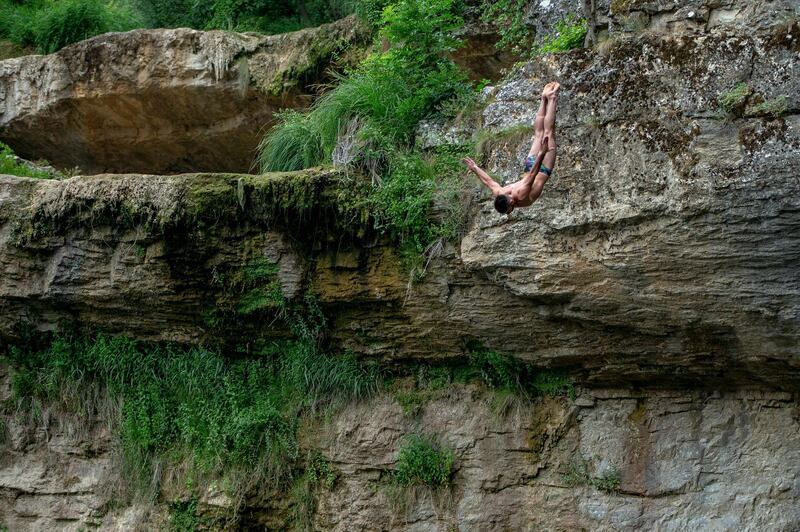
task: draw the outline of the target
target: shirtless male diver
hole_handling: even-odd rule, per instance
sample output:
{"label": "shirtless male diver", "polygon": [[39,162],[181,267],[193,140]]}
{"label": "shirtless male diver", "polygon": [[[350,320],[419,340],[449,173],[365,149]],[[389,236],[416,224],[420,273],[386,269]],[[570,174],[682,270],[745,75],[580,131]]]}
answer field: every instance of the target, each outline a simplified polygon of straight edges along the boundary
{"label": "shirtless male diver", "polygon": [[535,119],[535,131],[529,153],[524,162],[524,169],[520,180],[509,185],[502,187],[496,182],[470,158],[461,159],[467,166],[490,190],[494,197],[494,206],[497,211],[504,214],[510,214],[515,207],[527,207],[533,204],[539,197],[545,184],[552,172],[556,158],[555,124],[558,94],[560,89],[560,84],[556,82],[550,82],[543,89],[540,106]]}

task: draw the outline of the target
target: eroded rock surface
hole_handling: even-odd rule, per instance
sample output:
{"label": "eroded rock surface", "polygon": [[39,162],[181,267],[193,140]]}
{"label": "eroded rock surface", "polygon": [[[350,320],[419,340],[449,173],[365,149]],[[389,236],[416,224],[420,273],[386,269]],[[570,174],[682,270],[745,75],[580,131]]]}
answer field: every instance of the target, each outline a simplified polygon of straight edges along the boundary
{"label": "eroded rock surface", "polygon": [[[581,397],[575,402],[548,400],[515,408],[503,416],[489,407],[491,397],[469,387],[453,389],[430,402],[418,419],[405,418],[399,405],[389,397],[352,409],[337,418],[320,444],[325,454],[341,469],[343,478],[335,490],[323,497],[317,519],[318,528],[329,530],[653,530],[790,530],[800,526],[800,514],[796,502],[800,494],[800,442],[796,403],[788,395],[740,394],[717,396],[687,393],[633,394],[611,390]],[[422,429],[437,435],[456,452],[457,482],[448,502],[424,492],[403,516],[392,512],[385,485],[379,479],[381,469],[392,467],[404,435]],[[618,473],[620,482],[611,492],[597,489],[597,479],[610,478]]]}
{"label": "eroded rock surface", "polygon": [[343,58],[345,48],[364,48],[370,37],[352,17],[332,24],[275,36],[181,29],[140,30],[107,34],[71,45],[50,56],[25,56],[0,62],[0,138],[24,158],[46,159],[61,168],[79,167],[84,173],[119,172],[174,173],[184,171],[250,171],[259,139],[272,123],[275,110],[308,106],[313,96],[312,85],[323,80],[326,71]]}
{"label": "eroded rock surface", "polygon": [[[563,367],[598,385],[674,383],[687,379],[710,385],[750,385],[796,389],[800,283],[795,266],[800,256],[800,159],[798,57],[792,43],[774,37],[722,32],[695,38],[646,35],[621,41],[605,55],[584,51],[531,63],[497,91],[483,118],[498,135],[484,144],[489,171],[512,179],[527,149],[529,136],[505,133],[531,121],[544,80],[565,79],[559,117],[559,162],[540,202],[507,218],[496,214],[483,193],[459,249],[448,247],[429,266],[426,278],[409,289],[396,253],[367,234],[344,238],[346,221],[360,217],[320,198],[337,196],[338,173],[312,171],[292,177],[217,175],[80,177],[56,183],[4,177],[0,183],[0,261],[6,273],[0,283],[5,333],[27,316],[44,328],[70,316],[107,329],[156,338],[195,342],[209,333],[201,317],[212,308],[221,288],[211,282],[216,272],[262,255],[280,263],[287,295],[312,284],[330,313],[334,341],[360,354],[394,358],[459,356],[466,338],[480,338],[489,345],[541,365]],[[721,115],[717,97],[745,79],[753,91],[742,117]],[[310,207],[302,213],[285,211],[275,219],[271,202],[286,202],[295,186],[309,191]],[[758,111],[757,103],[783,98],[786,109],[777,117]]]}

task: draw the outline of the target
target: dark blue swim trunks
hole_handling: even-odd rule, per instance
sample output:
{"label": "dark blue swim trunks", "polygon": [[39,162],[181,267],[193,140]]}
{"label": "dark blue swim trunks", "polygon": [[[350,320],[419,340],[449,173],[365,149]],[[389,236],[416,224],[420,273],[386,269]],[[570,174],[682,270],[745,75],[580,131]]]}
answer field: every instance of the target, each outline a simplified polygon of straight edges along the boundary
{"label": "dark blue swim trunks", "polygon": [[[527,157],[524,161],[524,171],[529,172],[533,167],[537,157],[532,155]],[[553,170],[548,168],[542,164],[539,171],[545,175],[550,176]]]}

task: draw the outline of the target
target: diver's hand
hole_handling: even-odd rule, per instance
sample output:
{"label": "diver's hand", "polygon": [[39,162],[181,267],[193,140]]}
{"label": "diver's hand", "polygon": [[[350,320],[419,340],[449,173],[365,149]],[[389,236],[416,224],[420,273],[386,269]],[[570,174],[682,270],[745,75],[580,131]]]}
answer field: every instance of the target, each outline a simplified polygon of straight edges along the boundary
{"label": "diver's hand", "polygon": [[467,166],[469,170],[474,172],[478,167],[476,163],[470,158],[466,157],[461,160],[466,166]]}

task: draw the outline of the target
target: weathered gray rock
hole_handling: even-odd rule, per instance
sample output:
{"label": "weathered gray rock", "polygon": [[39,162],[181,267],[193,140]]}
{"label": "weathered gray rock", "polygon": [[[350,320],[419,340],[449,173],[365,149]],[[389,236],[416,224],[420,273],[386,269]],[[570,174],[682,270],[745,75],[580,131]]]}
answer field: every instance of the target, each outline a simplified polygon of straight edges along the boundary
{"label": "weathered gray rock", "polygon": [[61,167],[79,167],[88,174],[110,171],[173,173],[184,171],[248,171],[252,166],[258,141],[273,120],[274,111],[288,107],[306,107],[312,100],[312,85],[320,82],[335,59],[340,67],[347,63],[345,49],[364,49],[370,36],[352,17],[332,24],[282,35],[266,36],[217,31],[204,32],[186,29],[148,30],[106,34],[71,45],[50,56],[28,56],[0,61],[0,139],[10,145],[20,156],[32,159],[44,158]]}
{"label": "weathered gray rock", "polygon": [[[405,418],[399,406],[387,397],[349,410],[334,420],[330,433],[319,441],[324,454],[344,473],[335,490],[321,497],[317,518],[318,528],[328,530],[575,530],[690,530],[791,530],[800,525],[800,514],[796,502],[800,492],[800,440],[795,402],[785,395],[738,394],[712,397],[686,393],[634,394],[606,390],[593,407],[580,408],[565,401],[550,400],[518,406],[504,416],[490,410],[490,397],[473,388],[454,388],[429,402],[418,419]],[[424,492],[404,516],[391,512],[386,487],[379,479],[381,470],[391,469],[404,435],[420,431],[433,434],[455,451],[457,471],[449,505]],[[604,492],[591,485],[614,470],[620,478],[616,491]],[[586,476],[564,474],[586,466]]]}

